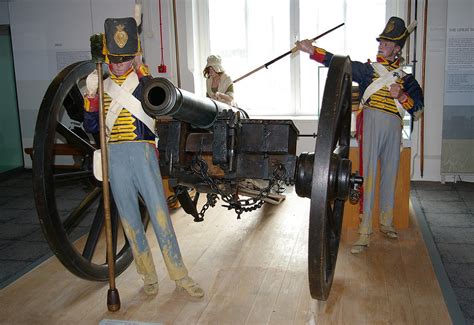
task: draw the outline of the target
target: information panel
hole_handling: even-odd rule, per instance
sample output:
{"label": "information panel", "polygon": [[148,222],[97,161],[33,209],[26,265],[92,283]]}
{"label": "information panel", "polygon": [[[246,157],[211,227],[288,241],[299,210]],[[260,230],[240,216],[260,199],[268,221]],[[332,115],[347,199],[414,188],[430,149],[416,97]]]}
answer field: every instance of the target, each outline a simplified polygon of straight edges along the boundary
{"label": "information panel", "polygon": [[445,77],[445,82],[441,162],[441,176],[449,174],[455,175],[474,174],[474,22],[473,18],[474,10],[474,2],[470,0],[448,1]]}

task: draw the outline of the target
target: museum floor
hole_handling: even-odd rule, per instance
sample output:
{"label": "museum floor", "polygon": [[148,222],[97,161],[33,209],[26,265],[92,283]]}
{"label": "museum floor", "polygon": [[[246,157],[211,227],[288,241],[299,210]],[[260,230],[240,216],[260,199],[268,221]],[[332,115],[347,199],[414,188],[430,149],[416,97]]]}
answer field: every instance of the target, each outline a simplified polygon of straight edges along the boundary
{"label": "museum floor", "polygon": [[116,280],[123,307],[116,313],[107,312],[106,304],[107,284],[84,281],[69,273],[56,259],[45,242],[37,219],[31,186],[31,172],[25,171],[0,182],[0,311],[0,324],[60,324],[69,323],[96,324],[105,319],[155,323],[172,323],[301,324],[305,323],[324,324],[342,323],[363,324],[397,323],[410,324],[474,324],[474,183],[411,182],[411,227],[401,231],[399,241],[390,241],[375,233],[370,250],[356,257],[348,252],[357,235],[354,230],[344,230],[331,294],[327,302],[313,301],[309,295],[307,275],[307,237],[309,200],[299,198],[292,192],[280,206],[269,206],[245,215],[240,221],[223,207],[209,210],[206,222],[195,223],[179,209],[172,216],[185,261],[192,276],[201,283],[207,294],[202,300],[190,299],[177,292],[166,274],[161,256],[152,232],[148,233],[160,278],[160,293],[155,297],[145,296],[140,287],[140,281],[132,265]]}

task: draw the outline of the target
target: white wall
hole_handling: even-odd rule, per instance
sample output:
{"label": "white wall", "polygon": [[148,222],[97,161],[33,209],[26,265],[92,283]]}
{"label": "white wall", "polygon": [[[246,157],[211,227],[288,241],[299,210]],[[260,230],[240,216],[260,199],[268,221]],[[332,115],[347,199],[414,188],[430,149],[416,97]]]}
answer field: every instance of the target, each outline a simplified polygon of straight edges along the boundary
{"label": "white wall", "polygon": [[9,18],[8,3],[6,2],[0,2],[0,25],[5,25],[9,24]]}
{"label": "white wall", "polygon": [[[431,0],[428,4],[428,10],[426,46],[426,63],[424,80],[422,72],[423,48],[422,35],[418,35],[419,42],[417,51],[419,60],[417,71],[417,78],[420,84],[424,85],[425,107],[424,116],[424,148],[423,177],[421,177],[421,156],[422,152],[421,145],[422,138],[421,133],[421,122],[416,122],[413,134],[412,159],[412,180],[427,180],[440,181],[441,146],[444,91],[444,85],[446,45],[447,1],[448,0]],[[423,15],[425,9],[422,5],[418,10],[419,20],[419,30],[421,31],[424,24]],[[446,178],[449,182],[453,179]]]}
{"label": "white wall", "polygon": [[[414,123],[411,145],[412,149],[412,180],[441,181],[440,173],[442,128],[444,93],[446,42],[447,10],[448,0],[435,0],[425,1],[419,0],[418,4],[417,19],[418,23],[417,32],[417,61],[416,77],[424,91],[425,104],[423,133],[422,137],[422,123],[418,121]],[[407,1],[387,0],[387,10],[405,12]],[[423,59],[424,15],[426,2],[428,2],[426,27],[425,76],[422,70]],[[474,181],[474,177],[463,177],[463,180]],[[446,177],[446,181],[452,181],[454,177]],[[414,52],[413,48],[411,52],[412,60]],[[412,18],[415,12],[412,7]],[[425,148],[422,147],[422,140]],[[413,5],[416,1],[411,1]]]}
{"label": "white wall", "polygon": [[[25,147],[31,146],[38,107],[48,85],[57,72],[57,52],[78,52],[89,51],[89,36],[94,32],[103,32],[103,20],[108,17],[132,16],[134,0],[15,0],[8,3],[9,17],[12,33],[13,48],[16,65],[15,69],[16,73],[23,141]],[[426,54],[424,156],[424,165],[423,180],[440,181],[440,163],[443,103],[447,0],[430,0],[428,10]],[[192,92],[198,88],[202,78],[195,55],[195,50],[199,44],[198,40],[204,33],[195,28],[193,22],[200,17],[196,10],[198,0],[177,0],[177,15],[181,88]],[[142,39],[145,57],[153,76],[158,76],[157,68],[161,63],[161,53],[158,7],[158,1],[143,0],[144,6]],[[162,1],[164,62],[167,67],[167,73],[160,75],[170,79],[177,85],[177,76],[172,8],[171,1]],[[416,121],[412,139],[412,179],[417,180],[421,179],[420,166],[420,123]],[[425,1],[420,1],[418,11],[417,79],[422,83],[423,15]],[[316,121],[296,120],[295,123],[302,133],[311,133],[315,131]],[[387,5],[393,10],[406,11],[407,0],[403,1],[387,0]],[[299,151],[314,150],[314,140],[302,138],[299,142]],[[29,157],[25,157],[26,168],[31,166]],[[6,3],[0,2],[0,9]]]}
{"label": "white wall", "polygon": [[[15,0],[8,3],[14,60],[22,139],[24,148],[32,147],[37,114],[43,97],[51,81],[63,67],[71,63],[90,58],[90,50],[89,37],[94,33],[103,31],[103,23],[106,17],[120,17],[133,15],[133,0],[40,0],[36,1],[26,0]],[[31,158],[25,154],[24,161],[27,168],[31,168]],[[109,9],[113,7],[113,12]]]}

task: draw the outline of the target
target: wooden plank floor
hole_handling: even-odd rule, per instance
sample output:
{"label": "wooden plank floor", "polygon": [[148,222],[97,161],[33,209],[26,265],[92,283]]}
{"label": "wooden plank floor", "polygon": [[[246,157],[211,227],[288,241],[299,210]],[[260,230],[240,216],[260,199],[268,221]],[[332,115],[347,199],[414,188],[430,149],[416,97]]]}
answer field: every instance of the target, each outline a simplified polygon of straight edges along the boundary
{"label": "wooden plank floor", "polygon": [[0,324],[97,324],[103,319],[111,319],[171,324],[409,324],[450,324],[451,321],[425,247],[413,215],[409,229],[402,230],[398,241],[388,240],[375,233],[370,249],[357,257],[348,251],[357,235],[354,230],[344,230],[331,294],[327,302],[311,300],[309,293],[307,275],[307,249],[309,200],[300,198],[291,192],[283,203],[277,207],[266,205],[258,211],[242,215],[242,220],[236,220],[235,215],[220,207],[208,211],[205,222],[195,223],[180,210],[173,213],[172,217],[185,261],[191,275],[205,288],[206,296],[202,299],[194,299],[174,290],[174,283],[168,279],[153,232],[148,231],[160,280],[160,293],[153,297],[146,296],[141,289],[141,282],[133,265],[117,278],[117,287],[120,293],[122,306],[118,312],[112,313],[107,311],[106,301],[107,283],[98,283],[82,280],[72,275],[53,257],[0,292]]}

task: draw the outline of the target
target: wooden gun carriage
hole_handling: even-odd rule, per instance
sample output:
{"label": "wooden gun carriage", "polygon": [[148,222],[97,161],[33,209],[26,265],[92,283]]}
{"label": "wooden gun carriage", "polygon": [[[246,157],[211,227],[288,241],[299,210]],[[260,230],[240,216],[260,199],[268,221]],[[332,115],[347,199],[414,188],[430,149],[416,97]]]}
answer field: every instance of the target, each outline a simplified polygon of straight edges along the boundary
{"label": "wooden gun carriage", "polygon": [[[261,207],[273,190],[280,191],[282,184],[294,187],[299,196],[311,199],[309,231],[308,264],[310,291],[314,299],[327,300],[332,283],[340,239],[345,200],[357,201],[361,178],[351,172],[351,163],[349,159],[352,79],[350,58],[335,56],[330,65],[322,103],[315,152],[296,155],[296,148],[299,132],[291,120],[269,120],[244,118],[245,113],[208,98],[202,98],[175,87],[170,81],[160,78],[154,79],[143,88],[142,105],[145,111],[159,121],[157,130],[160,138],[158,145],[162,175],[168,178],[184,210],[193,216],[196,221],[202,221],[206,209],[214,205],[220,197],[229,209],[234,209],[239,217],[242,213]],[[103,225],[102,186],[92,175],[92,155],[99,142],[96,135],[87,134],[80,125],[83,120],[83,91],[86,77],[96,66],[91,62],[78,62],[69,66],[59,73],[47,90],[38,113],[33,150],[33,184],[37,210],[45,236],[54,253],[66,268],[76,275],[87,280],[104,281],[108,280],[107,263],[103,252],[98,249],[104,241]],[[124,271],[132,261],[131,250],[121,231],[117,209],[111,205],[112,234],[117,275]],[[75,157],[75,169],[59,168],[56,147],[67,144],[83,154]],[[241,184],[250,180],[265,185],[252,189],[250,198],[242,199],[241,194],[247,190]],[[199,193],[207,193],[206,203],[199,209]],[[148,218],[146,208],[141,204],[142,220],[147,226]],[[188,188],[194,188],[198,194],[191,197]]]}

